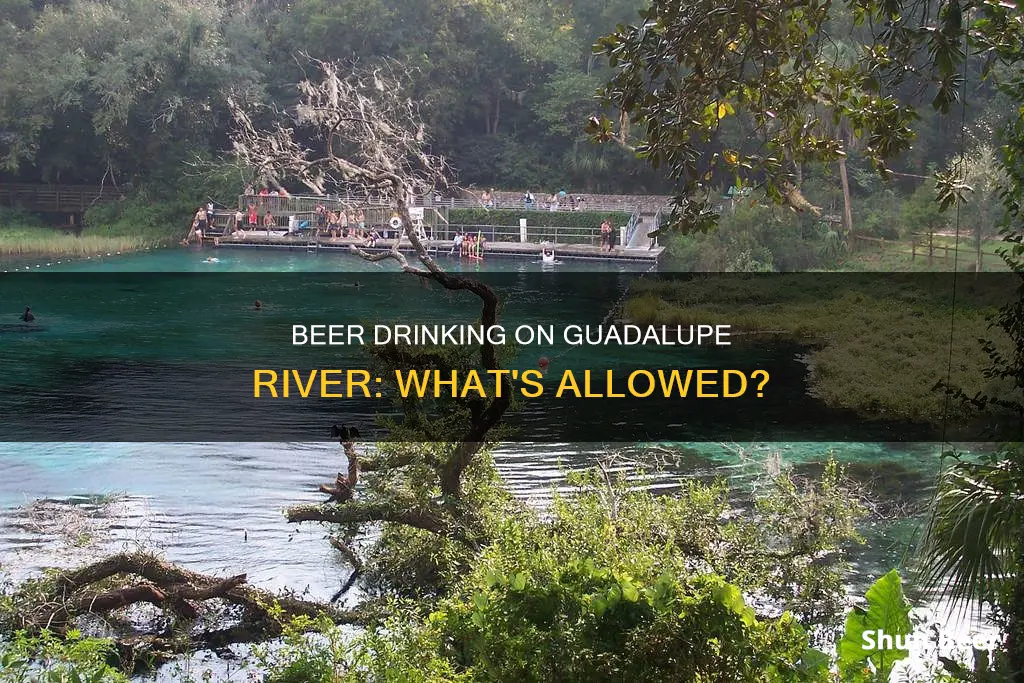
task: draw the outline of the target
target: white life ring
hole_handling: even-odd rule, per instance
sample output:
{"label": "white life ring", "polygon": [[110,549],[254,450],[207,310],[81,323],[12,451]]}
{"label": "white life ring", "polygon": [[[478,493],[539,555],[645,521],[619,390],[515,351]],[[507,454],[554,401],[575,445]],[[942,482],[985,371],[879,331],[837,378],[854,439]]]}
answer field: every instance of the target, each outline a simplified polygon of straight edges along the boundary
{"label": "white life ring", "polygon": [[402,221],[398,216],[394,216],[390,219],[389,224],[391,228],[396,230],[402,227]]}

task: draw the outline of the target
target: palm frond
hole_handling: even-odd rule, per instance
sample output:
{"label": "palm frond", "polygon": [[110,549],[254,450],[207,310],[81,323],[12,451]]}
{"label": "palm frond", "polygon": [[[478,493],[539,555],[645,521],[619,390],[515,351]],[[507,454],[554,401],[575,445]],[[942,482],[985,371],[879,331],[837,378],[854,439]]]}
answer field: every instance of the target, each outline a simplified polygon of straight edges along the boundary
{"label": "palm frond", "polygon": [[1009,459],[985,463],[959,461],[942,476],[924,540],[920,581],[923,588],[938,591],[956,605],[965,606],[968,601],[990,599],[998,589],[1014,576],[1020,526],[1023,522],[1024,496],[1019,468]]}

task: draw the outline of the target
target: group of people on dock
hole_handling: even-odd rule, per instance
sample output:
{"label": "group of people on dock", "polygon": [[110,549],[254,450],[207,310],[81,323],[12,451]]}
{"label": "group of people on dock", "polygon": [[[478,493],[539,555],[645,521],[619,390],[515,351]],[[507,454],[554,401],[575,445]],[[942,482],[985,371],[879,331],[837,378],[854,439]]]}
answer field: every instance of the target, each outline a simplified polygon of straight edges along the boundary
{"label": "group of people on dock", "polygon": [[449,255],[454,255],[457,253],[460,258],[464,256],[469,258],[478,259],[482,259],[486,240],[482,233],[464,233],[457,231],[453,239],[453,245]]}
{"label": "group of people on dock", "polygon": [[316,223],[315,235],[319,237],[324,230],[334,238],[341,237],[354,237],[360,239],[369,239],[375,230],[367,231],[365,211],[361,208],[352,208],[347,210],[343,207],[336,211],[328,209],[322,202],[315,207]]}
{"label": "group of people on dock", "polygon": [[[217,214],[212,201],[196,210],[187,236],[182,242],[187,245],[194,241],[202,245],[207,238],[218,244],[221,235],[243,238],[250,232],[262,230],[268,232],[283,230],[293,233],[306,229],[310,230],[315,238],[325,235],[332,239],[342,238],[362,241],[363,246],[375,247],[379,240],[389,238],[392,231],[398,237],[403,223],[396,213],[388,224],[368,226],[366,208],[351,201],[328,197],[326,202],[317,198],[314,211],[287,211],[287,228],[275,214],[274,208],[288,209],[280,199],[297,202],[308,201],[310,198],[294,198],[284,189],[271,190],[264,186],[257,193],[251,185],[245,188],[246,209],[226,209],[221,212],[221,220],[227,219],[223,229],[216,231]],[[482,260],[486,240],[481,232],[464,233],[460,230],[454,236],[450,254]],[[584,197],[573,197],[563,190],[551,194],[547,204],[552,211],[567,205],[574,211],[581,211],[584,204]],[[600,223],[599,251],[615,252],[615,233],[610,216]],[[492,188],[481,193],[480,200],[488,209],[497,207],[497,196]],[[522,199],[527,208],[532,208],[535,201],[532,192],[525,192]],[[418,221],[417,228],[420,239],[428,239]]]}
{"label": "group of people on dock", "polygon": [[199,206],[195,213],[188,233],[182,242],[186,245],[190,243],[194,240],[201,246],[205,237],[215,226],[216,217],[213,203],[212,201],[204,205]]}

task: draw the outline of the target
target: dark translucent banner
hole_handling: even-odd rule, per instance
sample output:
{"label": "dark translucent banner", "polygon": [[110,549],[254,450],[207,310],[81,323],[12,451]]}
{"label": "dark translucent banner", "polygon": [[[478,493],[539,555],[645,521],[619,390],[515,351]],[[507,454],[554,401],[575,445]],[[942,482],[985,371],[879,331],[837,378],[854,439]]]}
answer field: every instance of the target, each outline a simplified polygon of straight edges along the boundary
{"label": "dark translucent banner", "polygon": [[[508,370],[515,401],[501,423],[507,440],[591,441],[989,441],[1021,438],[1021,423],[1013,416],[977,411],[946,395],[935,384],[948,381],[967,392],[1011,396],[1014,389],[983,376],[989,361],[978,339],[992,339],[1005,350],[1008,343],[988,322],[999,306],[1018,294],[1016,276],[931,274],[787,274],[743,275],[528,273],[475,275],[491,285],[500,299],[499,329],[480,332],[480,299],[466,291],[453,292],[409,274],[383,273],[228,273],[7,274],[0,276],[0,441],[311,441],[332,439],[332,425],[357,429],[361,440],[386,440],[406,417],[398,395],[425,396],[415,404],[428,419],[454,402],[485,396],[486,404],[503,384],[474,357],[462,363],[455,376],[440,362],[413,376],[414,365],[373,358],[374,342],[397,341],[399,352],[424,348],[406,343],[435,335],[441,350],[474,349],[472,334],[491,334],[502,370]],[[31,321],[20,319],[28,305]]]}

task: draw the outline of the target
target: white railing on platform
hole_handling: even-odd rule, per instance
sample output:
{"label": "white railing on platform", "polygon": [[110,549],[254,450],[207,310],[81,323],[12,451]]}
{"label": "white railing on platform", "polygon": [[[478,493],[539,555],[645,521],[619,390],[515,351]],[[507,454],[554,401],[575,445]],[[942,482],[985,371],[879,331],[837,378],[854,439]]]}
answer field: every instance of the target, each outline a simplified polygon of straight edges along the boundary
{"label": "white railing on platform", "polygon": [[[266,195],[239,195],[237,207],[244,211],[251,203],[259,208],[268,207],[274,212],[287,211],[294,213],[313,213],[317,205],[322,204],[331,211],[344,207],[348,210],[363,207],[388,207],[392,205],[389,197],[385,194],[362,194],[349,193],[344,195],[326,195],[322,196],[292,195],[285,197]],[[550,204],[545,201],[536,201],[531,204],[518,200],[497,200],[491,207],[487,207],[477,199],[457,198],[447,198],[436,200],[428,197],[416,199],[410,206],[444,209],[478,209],[521,210],[525,212],[551,211]],[[605,213],[637,213],[640,208],[625,206],[620,202],[586,200],[577,211]],[[557,211],[567,212],[576,211],[566,200],[557,204]]]}
{"label": "white railing on platform", "polygon": [[[552,227],[527,225],[527,243],[536,243],[549,242],[557,244],[577,244],[600,245],[600,227]],[[431,239],[440,240],[452,240],[457,232],[469,234],[481,234],[490,242],[509,242],[522,243],[520,226],[464,225],[453,224],[448,226],[439,225],[434,227],[430,234]]]}
{"label": "white railing on platform", "polygon": [[[535,201],[529,204],[521,200],[495,200],[491,206],[487,206],[478,199],[466,198],[445,198],[437,200],[429,198],[416,199],[415,206],[438,206],[447,208],[472,209],[521,210],[525,212],[552,211],[550,203],[546,201]],[[568,201],[560,201],[554,211],[568,212],[573,211],[608,213],[631,213],[633,209],[618,202],[601,201],[588,199],[581,204],[579,209],[574,209]]]}

